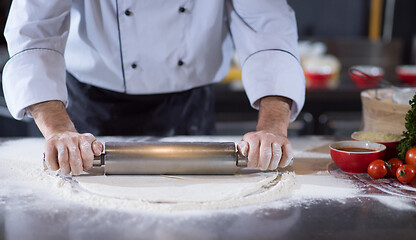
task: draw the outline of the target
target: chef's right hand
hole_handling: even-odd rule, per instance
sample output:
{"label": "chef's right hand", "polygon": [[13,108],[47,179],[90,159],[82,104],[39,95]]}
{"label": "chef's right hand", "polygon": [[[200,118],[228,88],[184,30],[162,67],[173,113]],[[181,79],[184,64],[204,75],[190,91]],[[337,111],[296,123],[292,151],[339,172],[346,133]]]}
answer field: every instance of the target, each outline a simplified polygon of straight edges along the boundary
{"label": "chef's right hand", "polygon": [[103,144],[96,139],[92,134],[88,133],[81,134],[77,132],[66,131],[61,133],[55,134],[46,140],[45,153],[45,160],[49,169],[55,171],[59,169],[64,174],[69,174],[71,171],[73,175],[79,175],[84,170],[89,171],[93,165],[94,155],[99,156],[103,149]]}
{"label": "chef's right hand", "polygon": [[63,173],[68,175],[71,171],[73,175],[80,175],[83,169],[88,170],[92,168],[93,164],[94,155],[99,156],[103,150],[103,146],[91,133],[86,133],[82,134],[78,133],[67,112],[63,102],[56,100],[52,100],[31,105],[26,109],[28,109],[46,140],[45,153],[45,160],[48,168],[55,171],[59,169]]}

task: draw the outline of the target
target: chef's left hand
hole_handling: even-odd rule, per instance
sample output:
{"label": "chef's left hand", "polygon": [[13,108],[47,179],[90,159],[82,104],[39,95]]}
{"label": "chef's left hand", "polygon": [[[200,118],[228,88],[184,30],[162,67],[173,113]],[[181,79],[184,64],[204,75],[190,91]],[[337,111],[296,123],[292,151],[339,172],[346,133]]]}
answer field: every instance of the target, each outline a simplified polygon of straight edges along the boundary
{"label": "chef's left hand", "polygon": [[262,170],[274,170],[278,167],[284,168],[293,163],[293,152],[290,142],[287,137],[287,130],[289,123],[292,101],[288,98],[277,96],[269,96],[261,99],[260,100],[259,118],[256,131],[247,133],[243,137],[241,141],[237,145],[238,151],[248,158],[248,167],[253,168],[258,168]]}
{"label": "chef's left hand", "polygon": [[243,155],[248,157],[248,167],[253,168],[258,168],[262,170],[274,170],[278,167],[285,168],[293,162],[293,155],[292,148],[290,142],[286,136],[280,134],[276,134],[266,131],[260,130],[262,131],[250,132],[245,134],[242,140],[237,144],[238,149]]}

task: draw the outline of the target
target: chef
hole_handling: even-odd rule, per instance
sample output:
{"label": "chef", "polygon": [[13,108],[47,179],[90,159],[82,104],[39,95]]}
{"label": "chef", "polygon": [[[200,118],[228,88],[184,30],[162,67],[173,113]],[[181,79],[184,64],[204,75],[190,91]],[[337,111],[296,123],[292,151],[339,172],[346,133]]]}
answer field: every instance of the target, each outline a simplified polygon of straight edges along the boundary
{"label": "chef", "polygon": [[294,120],[303,106],[305,89],[304,78],[297,52],[297,30],[294,12],[284,0],[176,0],[172,1],[158,0],[147,1],[125,0],[86,1],[82,0],[14,0],[12,4],[5,30],[5,35],[11,57],[3,69],[3,90],[9,110],[16,119],[21,119],[26,115],[33,118],[46,140],[45,152],[47,165],[52,170],[58,170],[76,175],[92,167],[94,155],[99,155],[104,146],[94,137],[100,135],[150,135],[159,136],[212,134],[214,130],[214,97],[212,85],[225,77],[228,71],[234,46],[242,69],[242,80],[252,107],[259,110],[257,129],[244,135],[237,148],[249,159],[248,165],[263,170],[287,166],[293,159],[292,149],[286,134],[289,122]]}

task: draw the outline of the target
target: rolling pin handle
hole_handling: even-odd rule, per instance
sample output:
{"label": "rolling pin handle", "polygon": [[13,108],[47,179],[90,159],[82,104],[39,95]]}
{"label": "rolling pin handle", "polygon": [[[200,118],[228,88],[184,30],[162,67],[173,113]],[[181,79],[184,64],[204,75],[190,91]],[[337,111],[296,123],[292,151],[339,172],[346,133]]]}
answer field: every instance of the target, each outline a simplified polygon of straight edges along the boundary
{"label": "rolling pin handle", "polygon": [[236,156],[237,154],[237,159],[236,163],[238,167],[247,167],[248,165],[248,158],[242,154],[238,151],[237,150]]}
{"label": "rolling pin handle", "polygon": [[93,166],[97,167],[101,167],[101,166],[105,165],[104,158],[105,154],[102,154],[98,156],[94,156],[93,165]]}

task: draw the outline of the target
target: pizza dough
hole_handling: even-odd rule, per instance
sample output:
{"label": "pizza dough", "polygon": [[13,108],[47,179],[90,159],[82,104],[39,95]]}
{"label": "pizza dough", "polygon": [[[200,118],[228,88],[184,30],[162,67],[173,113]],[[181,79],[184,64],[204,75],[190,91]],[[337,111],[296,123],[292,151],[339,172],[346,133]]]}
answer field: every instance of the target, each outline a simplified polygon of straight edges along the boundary
{"label": "pizza dough", "polygon": [[102,196],[115,198],[146,201],[155,203],[162,202],[167,203],[190,202],[200,202],[221,201],[233,199],[250,195],[258,191],[264,186],[271,182],[277,177],[277,173],[253,173],[255,174],[239,175],[209,176],[133,176],[115,176],[117,175],[105,176],[77,177],[76,180],[83,189],[91,193]]}
{"label": "pizza dough", "polygon": [[75,177],[75,188],[79,188],[80,192],[85,192],[95,200],[99,199],[99,204],[114,207],[121,205],[131,208],[150,210],[159,210],[174,211],[172,210],[218,209],[234,207],[253,204],[258,204],[273,201],[288,196],[296,184],[294,172],[287,172],[283,174],[273,173],[254,173],[245,175],[215,176],[105,176]]}

